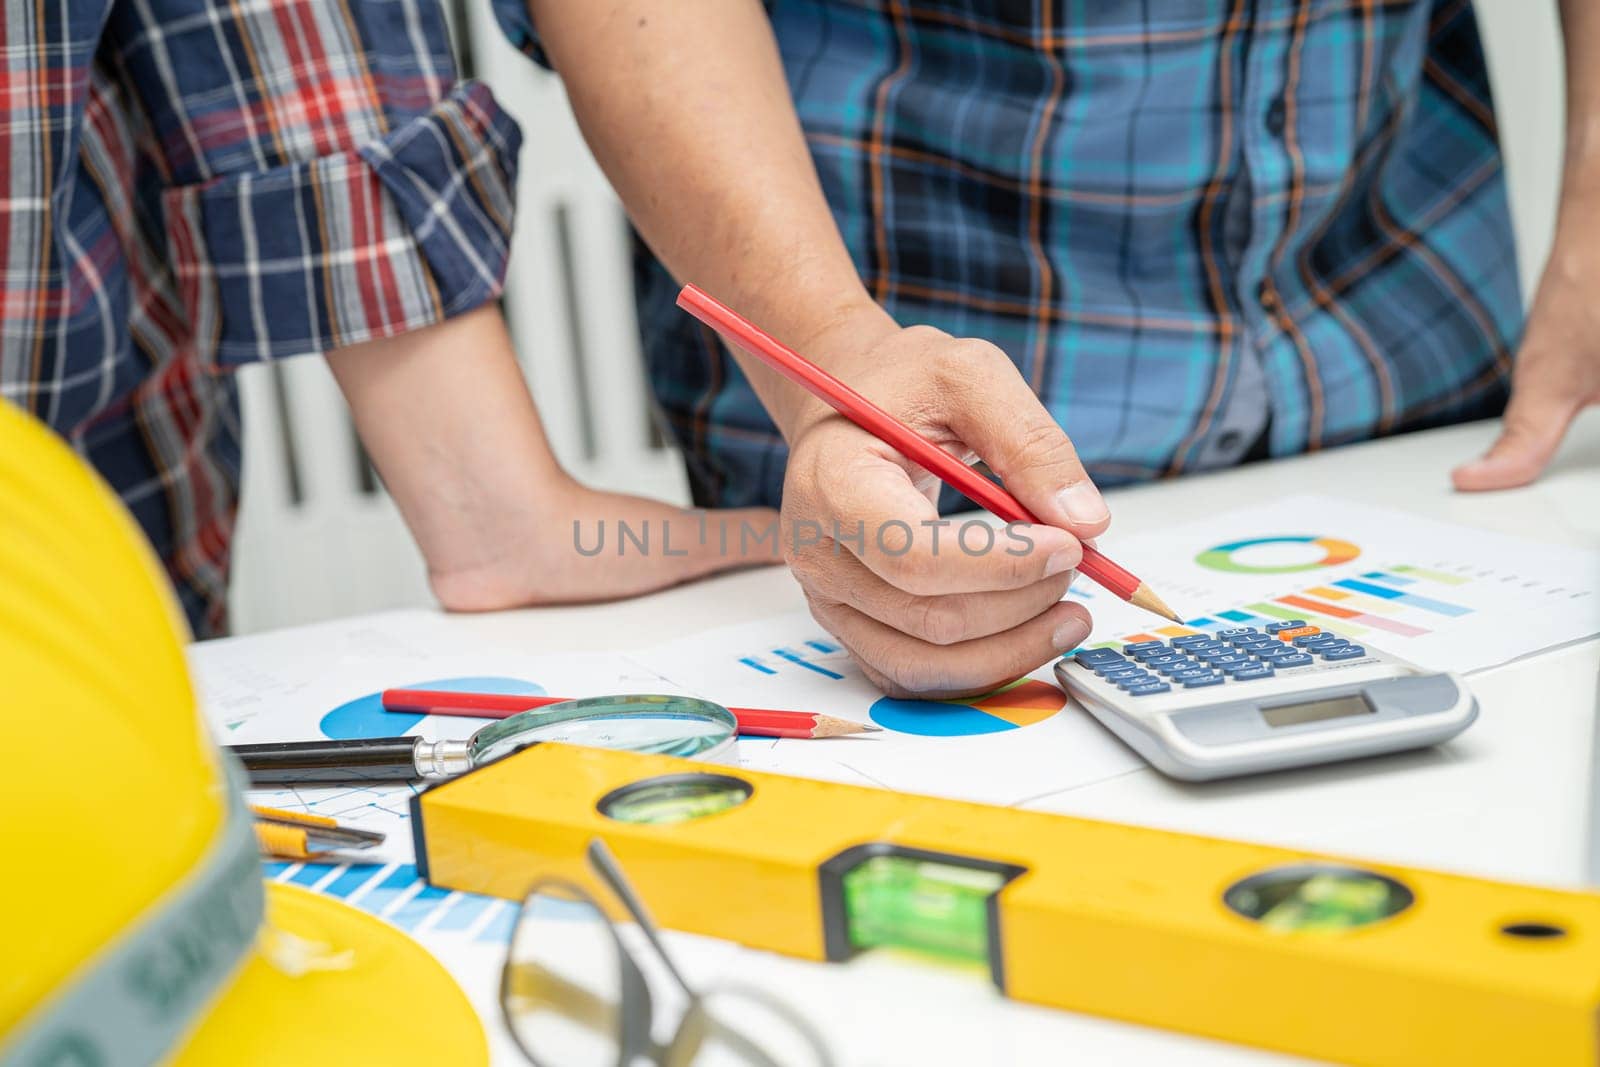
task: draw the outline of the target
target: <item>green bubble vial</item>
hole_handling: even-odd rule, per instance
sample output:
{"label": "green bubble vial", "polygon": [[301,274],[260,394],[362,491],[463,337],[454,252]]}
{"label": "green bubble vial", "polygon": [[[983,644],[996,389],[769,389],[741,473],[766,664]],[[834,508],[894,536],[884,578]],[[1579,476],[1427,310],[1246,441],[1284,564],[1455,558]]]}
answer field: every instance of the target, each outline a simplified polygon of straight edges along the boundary
{"label": "green bubble vial", "polygon": [[753,793],[752,787],[746,782],[731,776],[707,774],[667,775],[641,781],[614,791],[600,801],[598,808],[602,814],[617,821],[631,824],[664,825],[691,821],[715,815],[743,804]]}
{"label": "green bubble vial", "polygon": [[989,960],[989,900],[1008,880],[1006,873],[901,856],[886,855],[868,858],[841,877],[849,940],[855,949],[893,947],[934,954],[952,960],[982,964]]}

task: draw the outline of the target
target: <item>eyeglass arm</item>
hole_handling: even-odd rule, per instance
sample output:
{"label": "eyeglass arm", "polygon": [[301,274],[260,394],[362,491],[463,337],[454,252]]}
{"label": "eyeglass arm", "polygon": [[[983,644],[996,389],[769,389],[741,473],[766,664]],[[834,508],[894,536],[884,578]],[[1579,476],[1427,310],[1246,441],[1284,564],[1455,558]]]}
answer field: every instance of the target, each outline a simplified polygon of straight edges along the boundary
{"label": "eyeglass arm", "polygon": [[666,949],[659,936],[659,929],[621,870],[614,856],[601,838],[590,840],[586,856],[596,872],[621,902],[683,993],[694,1002],[700,998],[687,981]]}

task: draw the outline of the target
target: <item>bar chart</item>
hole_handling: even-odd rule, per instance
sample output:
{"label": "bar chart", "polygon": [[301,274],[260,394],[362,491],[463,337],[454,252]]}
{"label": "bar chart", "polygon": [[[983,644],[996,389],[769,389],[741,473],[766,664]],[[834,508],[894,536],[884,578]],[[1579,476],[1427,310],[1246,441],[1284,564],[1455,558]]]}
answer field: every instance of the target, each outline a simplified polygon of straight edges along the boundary
{"label": "bar chart", "polygon": [[414,934],[428,932],[457,935],[473,942],[508,943],[517,913],[517,904],[490,897],[447,890],[425,884],[413,863],[375,864],[345,864],[265,862],[264,878],[301,886],[339,899]]}
{"label": "bar chart", "polygon": [[1307,586],[1300,591],[1278,595],[1187,620],[1188,626],[1165,627],[1123,635],[1118,640],[1098,643],[1104,645],[1165,638],[1241,626],[1260,627],[1272,622],[1302,620],[1348,638],[1419,638],[1435,632],[1441,622],[1474,614],[1475,608],[1432,595],[1429,584],[1452,588],[1471,583],[1468,577],[1400,563],[1386,570],[1365,572],[1358,577],[1334,579],[1327,584]]}
{"label": "bar chart", "polygon": [[780,646],[758,655],[748,655],[737,658],[740,665],[761,675],[777,676],[788,671],[801,670],[831,680],[841,680],[846,677],[846,672],[840,669],[848,655],[842,647],[824,640],[812,639],[789,646]]}
{"label": "bar chart", "polygon": [[1375,569],[1328,574],[1321,581],[1243,599],[1225,608],[1186,618],[1186,625],[1114,630],[1108,640],[1102,627],[1085,647],[1107,647],[1144,640],[1163,639],[1228,628],[1300,620],[1340,636],[1373,644],[1402,658],[1437,669],[1468,670],[1504,660],[1506,651],[1516,655],[1517,647],[1506,635],[1504,619],[1521,619],[1514,637],[1532,644],[1529,632],[1549,631],[1555,644],[1562,635],[1581,631],[1574,623],[1600,614],[1600,606],[1592,590],[1549,576],[1449,562],[1422,564],[1398,562]]}

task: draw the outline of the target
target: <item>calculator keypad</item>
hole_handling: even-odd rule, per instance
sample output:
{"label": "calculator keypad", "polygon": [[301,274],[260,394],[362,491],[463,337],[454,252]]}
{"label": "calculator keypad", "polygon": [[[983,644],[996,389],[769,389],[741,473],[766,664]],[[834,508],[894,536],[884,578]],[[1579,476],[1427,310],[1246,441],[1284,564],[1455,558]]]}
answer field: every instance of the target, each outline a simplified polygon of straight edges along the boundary
{"label": "calculator keypad", "polygon": [[1195,688],[1223,684],[1226,680],[1225,675],[1208,672],[1184,679],[1183,684],[1185,688]]}
{"label": "calculator keypad", "polygon": [[1278,671],[1366,657],[1367,649],[1301,620],[1286,620],[1265,625],[1264,629],[1241,627],[1175,638],[1170,641],[1144,641],[1113,648],[1090,649],[1077,653],[1074,660],[1132,697],[1170,692],[1173,688],[1196,689],[1232,682],[1247,682],[1275,677]]}

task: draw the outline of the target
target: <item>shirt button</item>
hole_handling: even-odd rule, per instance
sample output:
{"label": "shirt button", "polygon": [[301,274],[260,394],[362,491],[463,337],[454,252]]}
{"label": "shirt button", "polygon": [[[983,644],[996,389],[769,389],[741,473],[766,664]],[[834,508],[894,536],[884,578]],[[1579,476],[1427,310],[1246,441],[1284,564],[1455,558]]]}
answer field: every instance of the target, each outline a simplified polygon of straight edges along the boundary
{"label": "shirt button", "polygon": [[1286,106],[1281,96],[1273,100],[1268,110],[1265,120],[1267,130],[1274,136],[1282,136],[1286,128]]}
{"label": "shirt button", "polygon": [[1269,283],[1263,281],[1258,290],[1258,294],[1261,305],[1269,311],[1274,310],[1278,305],[1278,298],[1276,293]]}

